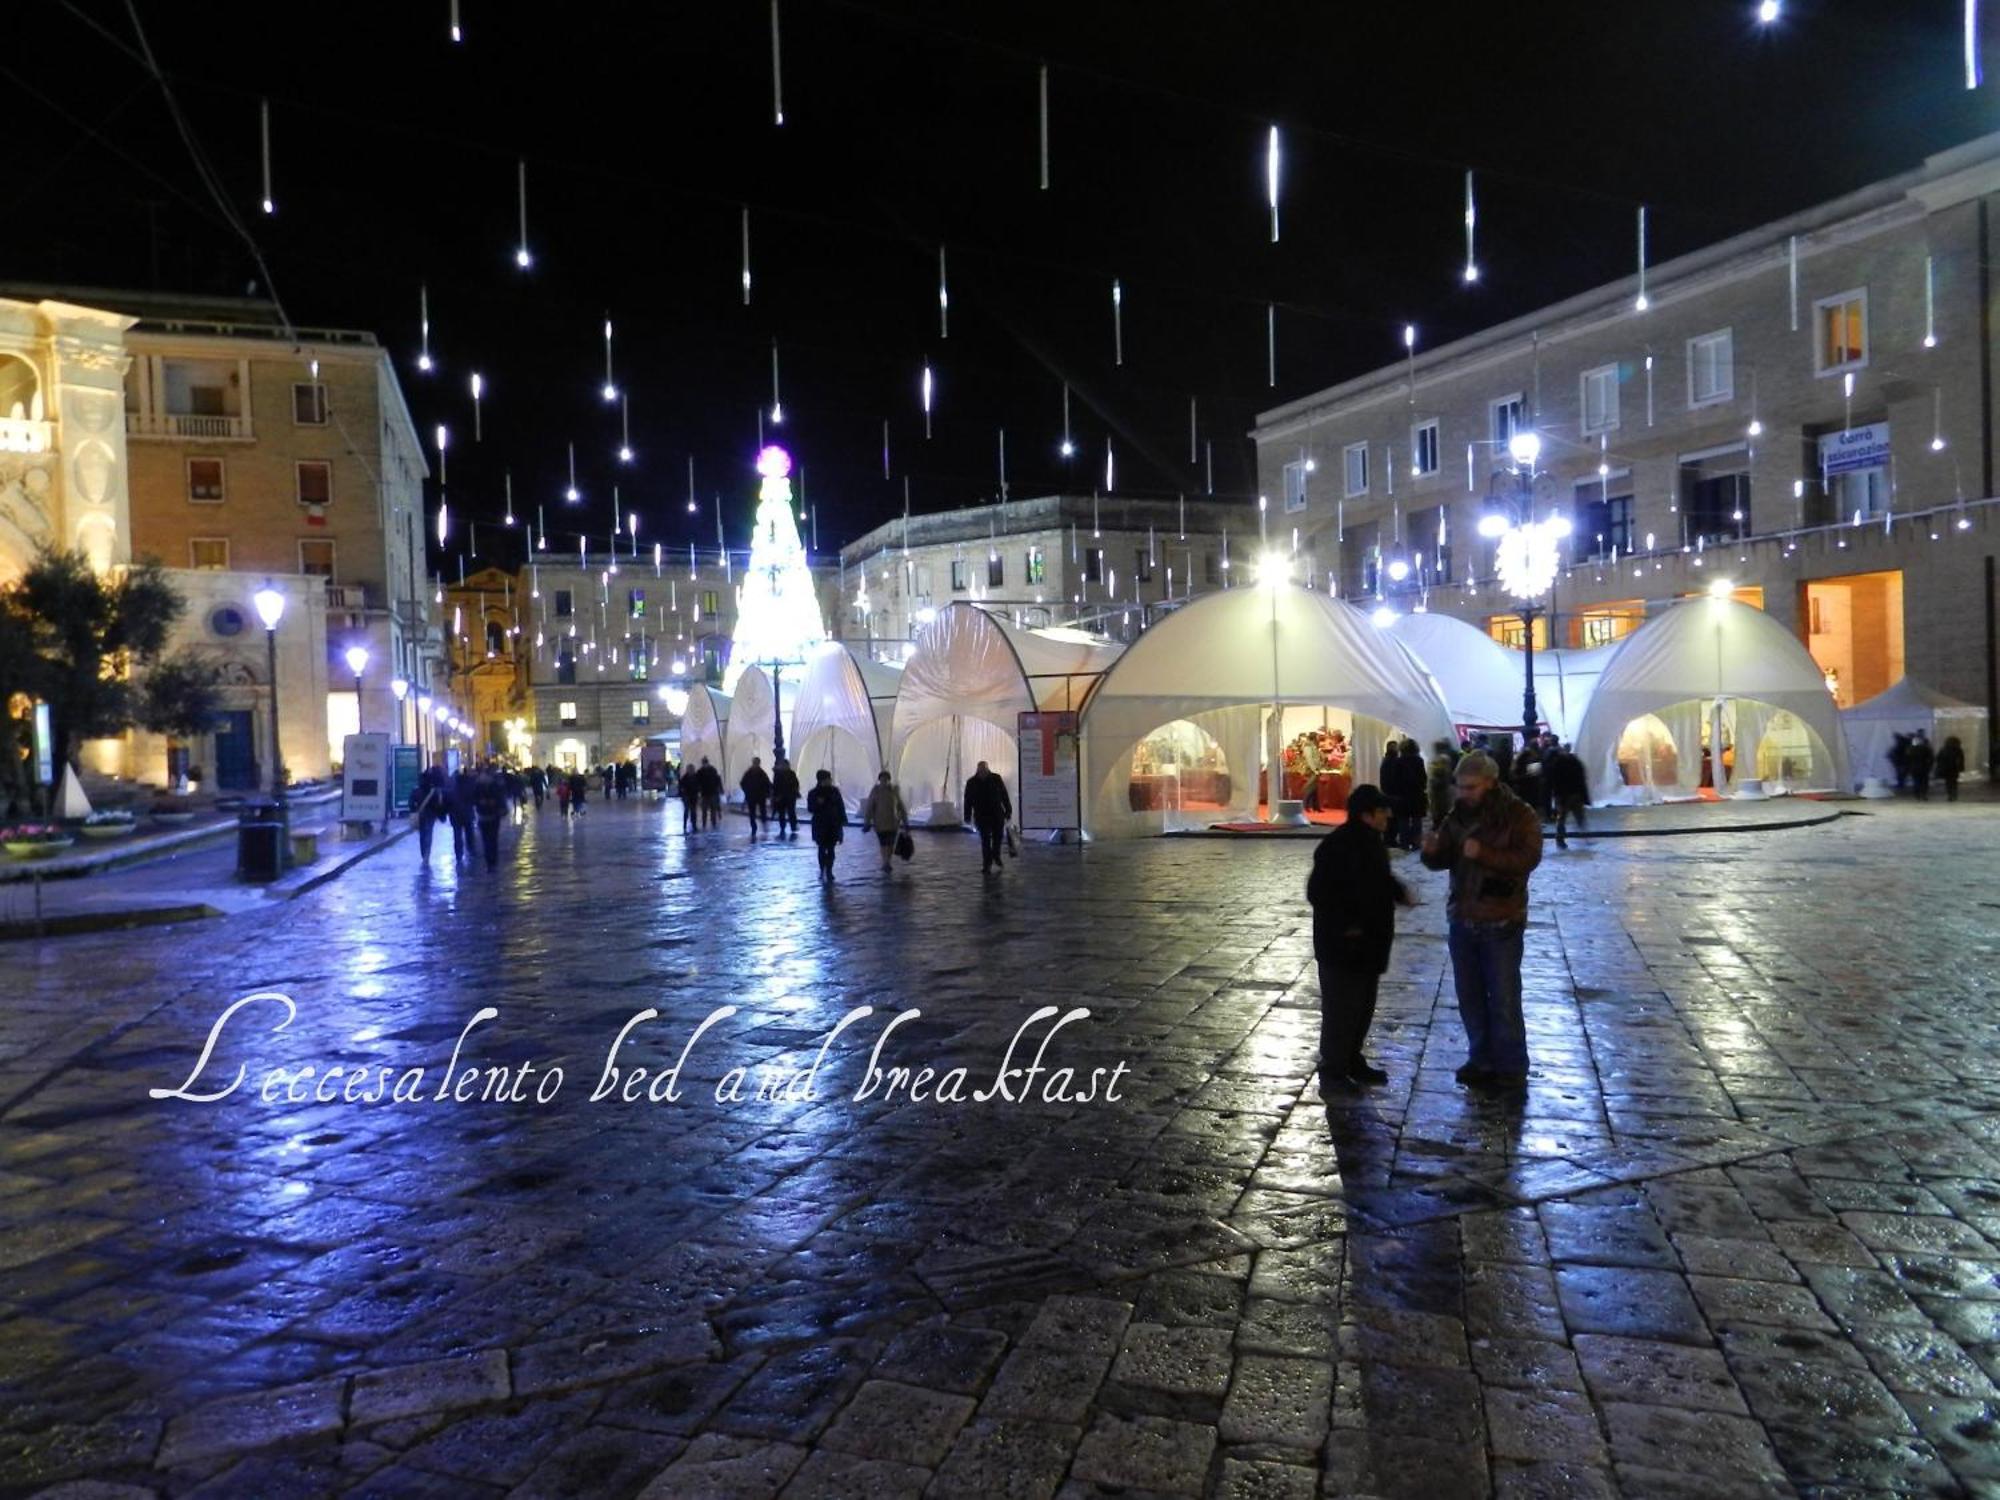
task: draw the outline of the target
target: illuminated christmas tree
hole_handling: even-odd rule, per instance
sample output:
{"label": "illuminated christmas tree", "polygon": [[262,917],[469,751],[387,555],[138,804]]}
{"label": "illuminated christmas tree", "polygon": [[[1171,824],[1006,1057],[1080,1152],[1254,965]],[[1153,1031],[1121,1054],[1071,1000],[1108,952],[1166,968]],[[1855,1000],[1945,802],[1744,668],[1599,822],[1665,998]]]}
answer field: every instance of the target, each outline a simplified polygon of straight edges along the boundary
{"label": "illuminated christmas tree", "polygon": [[722,690],[732,694],[743,671],[753,664],[769,668],[805,664],[827,638],[817,595],[792,507],[791,458],[782,447],[765,446],[755,464],[762,481],[748,567],[737,595],[737,623]]}

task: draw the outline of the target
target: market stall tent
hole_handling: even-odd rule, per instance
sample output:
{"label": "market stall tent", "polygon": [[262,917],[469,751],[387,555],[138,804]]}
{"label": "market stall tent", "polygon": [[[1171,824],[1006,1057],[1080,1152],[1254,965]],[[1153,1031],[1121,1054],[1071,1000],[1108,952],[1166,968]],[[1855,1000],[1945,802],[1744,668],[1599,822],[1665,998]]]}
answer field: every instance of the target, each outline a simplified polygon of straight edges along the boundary
{"label": "market stall tent", "polygon": [[1021,629],[995,614],[969,603],[953,603],[920,630],[905,665],[895,703],[889,763],[915,821],[958,804],[965,780],[983,759],[1013,793],[1017,772],[1017,715],[1025,711],[1077,709],[1124,648],[1120,644],[1074,629]]}
{"label": "market stall tent", "polygon": [[771,680],[762,666],[750,665],[740,673],[731,696],[723,736],[724,760],[716,762],[725,773],[725,795],[730,802],[740,802],[743,798],[738,783],[755,756],[768,774],[773,764],[773,697]]}
{"label": "market stall tent", "polygon": [[790,729],[790,758],[805,788],[810,789],[820,768],[830,771],[850,812],[858,815],[861,803],[883,765],[902,674],[900,668],[877,661],[844,644],[830,643],[806,665],[794,704]]}
{"label": "market stall tent", "polygon": [[1537,709],[1542,721],[1562,740],[1573,743],[1579,733],[1593,693],[1603,673],[1622,645],[1622,641],[1590,648],[1560,648],[1538,651],[1535,656]]}
{"label": "market stall tent", "polygon": [[1856,783],[1867,777],[1894,778],[1887,758],[1894,736],[1924,729],[1934,748],[1941,748],[1949,736],[1958,737],[1965,752],[1967,777],[1984,777],[1988,753],[1989,713],[1986,707],[1964,702],[1907,676],[1885,691],[1839,714],[1850,753],[1851,775]]}
{"label": "market stall tent", "polygon": [[1451,716],[1434,682],[1404,646],[1355,607],[1288,581],[1203,594],[1154,623],[1105,674],[1085,706],[1081,723],[1082,796],[1085,831],[1094,838],[1132,837],[1190,823],[1170,807],[1134,809],[1134,755],[1163,728],[1188,723],[1214,748],[1227,773],[1216,783],[1223,805],[1195,816],[1202,823],[1255,817],[1258,803],[1258,773],[1274,739],[1282,739],[1300,721],[1342,716],[1362,779],[1371,781],[1389,733],[1407,734],[1425,745],[1452,734]]}
{"label": "market stall tent", "polygon": [[[1683,601],[1650,620],[1615,646],[1593,690],[1575,739],[1596,801],[1648,800],[1670,794],[1692,795],[1699,786],[1704,744],[1732,749],[1737,765],[1730,775],[1720,748],[1713,755],[1715,789],[1721,793],[1755,777],[1788,791],[1843,788],[1848,784],[1847,750],[1834,703],[1817,663],[1785,627],[1761,610],[1725,597]],[[1774,758],[1767,740],[1783,750]],[[1620,762],[1635,769],[1629,779]]]}
{"label": "market stall tent", "polygon": [[683,763],[698,766],[705,756],[722,776],[725,790],[732,784],[726,753],[726,734],[732,706],[730,697],[704,683],[696,683],[688,689],[688,703],[682,718],[680,733]]}
{"label": "market stall tent", "polygon": [[1387,626],[1387,632],[1410,649],[1436,682],[1454,724],[1469,729],[1514,728],[1522,721],[1523,672],[1522,657],[1474,625],[1448,615],[1419,612],[1400,616]]}

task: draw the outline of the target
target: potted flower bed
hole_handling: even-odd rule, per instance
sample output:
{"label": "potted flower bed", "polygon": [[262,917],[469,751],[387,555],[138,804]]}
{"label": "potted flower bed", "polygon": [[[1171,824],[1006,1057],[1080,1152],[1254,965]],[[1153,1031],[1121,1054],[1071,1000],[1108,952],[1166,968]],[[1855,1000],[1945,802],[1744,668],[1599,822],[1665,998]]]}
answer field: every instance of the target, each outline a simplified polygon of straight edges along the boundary
{"label": "potted flower bed", "polygon": [[154,822],[164,824],[184,824],[193,820],[197,813],[190,797],[166,795],[155,798],[150,815]]}
{"label": "potted flower bed", "polygon": [[107,839],[133,834],[137,827],[137,819],[131,812],[123,810],[105,810],[91,813],[83,821],[79,829],[87,839]]}
{"label": "potted flower bed", "polygon": [[22,824],[0,829],[0,846],[9,856],[26,859],[51,856],[71,846],[74,840],[58,826],[46,824]]}

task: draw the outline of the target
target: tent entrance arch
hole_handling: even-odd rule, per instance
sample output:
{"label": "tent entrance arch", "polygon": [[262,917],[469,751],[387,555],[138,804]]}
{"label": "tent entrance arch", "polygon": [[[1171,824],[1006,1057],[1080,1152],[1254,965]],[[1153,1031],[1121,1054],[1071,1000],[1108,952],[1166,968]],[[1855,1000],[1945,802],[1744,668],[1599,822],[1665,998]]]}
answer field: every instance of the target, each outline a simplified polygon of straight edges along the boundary
{"label": "tent entrance arch", "polygon": [[825,648],[806,665],[793,706],[789,757],[804,786],[811,787],[819,770],[829,771],[850,813],[858,815],[861,803],[883,766],[891,719],[901,680],[901,670],[836,643]]}

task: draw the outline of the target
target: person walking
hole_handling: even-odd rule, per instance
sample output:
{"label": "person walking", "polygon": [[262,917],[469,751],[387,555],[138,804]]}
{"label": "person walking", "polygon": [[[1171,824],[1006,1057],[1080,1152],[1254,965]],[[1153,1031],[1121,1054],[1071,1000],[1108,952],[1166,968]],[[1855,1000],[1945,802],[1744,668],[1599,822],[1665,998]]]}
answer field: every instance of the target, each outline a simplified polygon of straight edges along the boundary
{"label": "person walking", "polygon": [[828,770],[820,769],[815,774],[815,785],[806,797],[806,810],[811,837],[815,845],[820,879],[824,882],[832,882],[836,849],[844,839],[846,813],[843,795]]}
{"label": "person walking", "polygon": [[1349,794],[1346,820],[1318,842],[1305,894],[1313,913],[1313,940],[1321,998],[1319,1093],[1323,1100],[1356,1092],[1364,1085],[1386,1083],[1389,1075],[1368,1061],[1363,1050],[1376,1006],[1380,975],[1386,970],[1394,936],[1394,907],[1414,905],[1409,890],[1391,873],[1384,837],[1395,813],[1387,793],[1365,783]]}
{"label": "person walking", "polygon": [[1912,736],[1908,751],[1908,769],[1914,797],[1919,801],[1928,801],[1930,784],[1935,762],[1935,752],[1926,732],[1919,730]]}
{"label": "person walking", "polygon": [[1900,793],[1907,787],[1909,780],[1909,759],[1911,744],[1911,736],[1901,733],[1893,733],[1891,746],[1886,755],[1895,774],[1895,791]]}
{"label": "person walking", "polygon": [[785,757],[781,755],[776,757],[772,774],[772,806],[775,814],[778,836],[796,839],[798,832],[797,806],[801,793],[800,782],[796,771]]}
{"label": "person walking", "polygon": [[1428,773],[1417,742],[1406,737],[1401,743],[1396,765],[1397,781],[1394,796],[1394,842],[1403,849],[1415,851],[1420,845],[1424,830],[1428,791]]}
{"label": "person walking", "polygon": [[864,830],[872,829],[878,838],[882,871],[886,873],[892,868],[893,849],[898,835],[906,829],[908,818],[907,811],[899,790],[893,783],[889,771],[881,771],[862,806],[862,822]]}
{"label": "person walking", "polygon": [[1948,736],[1936,755],[1933,767],[1934,774],[1944,783],[1947,803],[1955,803],[1958,799],[1958,784],[1966,769],[1966,757],[1960,736]]}
{"label": "person walking", "polygon": [[546,774],[540,766],[531,765],[526,773],[526,782],[537,813],[543,808],[547,785]]}
{"label": "person walking", "polygon": [[1521,970],[1528,901],[1528,877],[1542,857],[1542,829],[1537,814],[1504,785],[1492,757],[1477,752],[1462,758],[1455,775],[1456,804],[1441,828],[1425,837],[1420,858],[1429,869],[1449,871],[1448,944],[1456,992],[1468,1042],[1468,1061],[1456,1073],[1457,1081],[1471,1087],[1517,1088],[1525,1084],[1529,1063],[1523,1015]]}
{"label": "person walking", "polygon": [[506,814],[508,801],[505,779],[498,767],[489,764],[476,779],[474,785],[473,808],[488,871],[497,869],[501,824]]}
{"label": "person walking", "polygon": [[769,830],[769,803],[773,785],[770,775],[761,767],[761,757],[753,756],[750,766],[741,777],[739,784],[744,796],[752,841],[757,837],[760,824],[768,835]]}
{"label": "person walking", "polygon": [[966,781],[963,794],[963,815],[976,829],[980,838],[983,874],[1003,867],[1003,838],[1013,810],[1004,781],[982,760],[977,762],[974,774]]}
{"label": "person walking", "polygon": [[701,825],[705,828],[719,828],[722,811],[723,784],[720,771],[704,756],[700,762],[696,777],[701,803]]}
{"label": "person walking", "polygon": [[478,856],[474,815],[475,776],[462,765],[452,778],[451,816],[453,829],[455,861]]}
{"label": "person walking", "polygon": [[451,783],[445,770],[443,755],[438,755],[419,778],[415,792],[412,813],[417,823],[421,862],[428,866],[437,821],[450,817]]}
{"label": "person walking", "polygon": [[1433,754],[1427,766],[1427,805],[1430,829],[1438,828],[1449,814],[1453,800],[1452,782],[1458,756],[1448,741],[1440,740],[1434,743]]}
{"label": "person walking", "polygon": [[589,790],[589,777],[583,769],[579,768],[570,773],[568,779],[571,813],[573,817],[582,818],[585,814]]}
{"label": "person walking", "polygon": [[683,763],[678,781],[678,792],[683,808],[683,833],[692,834],[699,832],[700,777],[697,770]]}
{"label": "person walking", "polygon": [[555,781],[555,797],[560,815],[565,821],[569,818],[571,810],[571,790],[568,776],[558,775]]}
{"label": "person walking", "polygon": [[1545,761],[1545,778],[1553,807],[1555,840],[1558,848],[1567,848],[1566,822],[1573,817],[1579,830],[1587,828],[1588,781],[1584,764],[1569,744],[1558,744]]}

